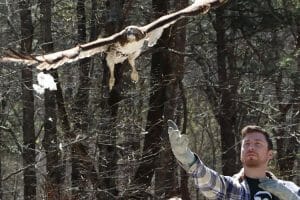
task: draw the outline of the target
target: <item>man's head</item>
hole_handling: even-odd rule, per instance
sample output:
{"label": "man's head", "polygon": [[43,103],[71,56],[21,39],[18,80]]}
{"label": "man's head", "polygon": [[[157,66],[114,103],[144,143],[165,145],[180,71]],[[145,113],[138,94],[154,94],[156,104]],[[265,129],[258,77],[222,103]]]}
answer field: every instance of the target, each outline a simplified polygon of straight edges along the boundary
{"label": "man's head", "polygon": [[244,166],[251,167],[267,166],[269,160],[272,159],[273,155],[272,151],[273,147],[272,141],[270,138],[269,133],[259,126],[250,125],[245,127],[244,127],[241,132],[242,136],[241,157],[241,162],[242,162]]}

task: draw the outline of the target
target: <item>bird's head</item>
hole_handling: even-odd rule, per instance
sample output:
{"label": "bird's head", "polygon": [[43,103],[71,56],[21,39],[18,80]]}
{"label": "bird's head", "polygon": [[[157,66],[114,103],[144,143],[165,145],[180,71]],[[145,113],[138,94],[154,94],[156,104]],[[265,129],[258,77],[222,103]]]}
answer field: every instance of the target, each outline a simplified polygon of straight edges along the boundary
{"label": "bird's head", "polygon": [[126,27],[124,31],[125,31],[124,33],[126,36],[128,42],[138,41],[144,38],[147,35],[142,31],[141,31],[139,27],[135,26],[130,26]]}

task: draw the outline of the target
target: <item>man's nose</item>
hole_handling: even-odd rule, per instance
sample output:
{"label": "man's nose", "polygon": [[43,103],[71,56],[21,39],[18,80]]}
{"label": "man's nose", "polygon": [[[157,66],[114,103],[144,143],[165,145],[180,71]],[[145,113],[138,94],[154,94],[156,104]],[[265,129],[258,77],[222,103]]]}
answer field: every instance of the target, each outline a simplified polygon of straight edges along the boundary
{"label": "man's nose", "polygon": [[254,148],[254,144],[250,144],[248,148],[251,152],[252,151],[256,148]]}

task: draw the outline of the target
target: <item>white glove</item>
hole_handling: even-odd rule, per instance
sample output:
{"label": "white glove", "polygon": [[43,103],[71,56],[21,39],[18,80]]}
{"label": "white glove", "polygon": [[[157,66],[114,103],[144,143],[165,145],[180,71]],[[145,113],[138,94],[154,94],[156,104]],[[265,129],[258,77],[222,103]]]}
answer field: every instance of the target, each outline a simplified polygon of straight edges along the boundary
{"label": "white glove", "polygon": [[188,139],[186,135],[181,135],[176,124],[172,120],[168,120],[168,131],[170,143],[171,145],[172,151],[176,158],[180,163],[184,165],[184,167],[188,169],[196,160],[196,158],[195,156],[187,146],[188,146]]}
{"label": "white glove", "polygon": [[276,180],[267,178],[263,178],[265,179],[260,179],[260,183],[259,186],[260,188],[273,194],[282,200],[300,200],[300,198],[297,194],[292,191],[286,186]]}

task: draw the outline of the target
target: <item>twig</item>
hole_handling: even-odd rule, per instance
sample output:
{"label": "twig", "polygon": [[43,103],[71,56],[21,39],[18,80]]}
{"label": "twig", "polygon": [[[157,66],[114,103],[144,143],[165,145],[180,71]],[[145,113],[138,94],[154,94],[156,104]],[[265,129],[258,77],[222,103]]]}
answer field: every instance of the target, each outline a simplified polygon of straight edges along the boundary
{"label": "twig", "polygon": [[19,142],[18,143],[17,137],[13,130],[11,128],[3,127],[5,126],[0,126],[0,129],[10,133],[15,141],[15,142],[17,146],[19,151],[22,152],[22,147]]}
{"label": "twig", "polygon": [[34,165],[32,164],[27,166],[23,168],[21,168],[19,169],[14,172],[13,172],[7,176],[2,179],[2,181],[6,181],[7,180],[11,177],[17,174],[30,167]]}

